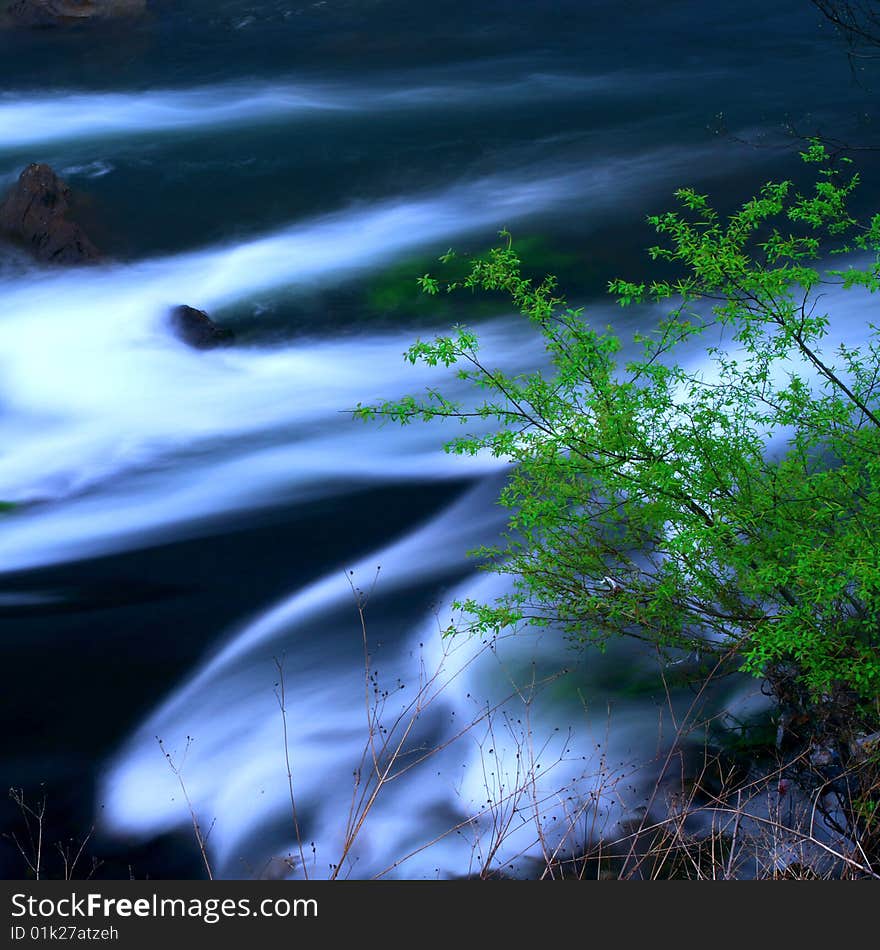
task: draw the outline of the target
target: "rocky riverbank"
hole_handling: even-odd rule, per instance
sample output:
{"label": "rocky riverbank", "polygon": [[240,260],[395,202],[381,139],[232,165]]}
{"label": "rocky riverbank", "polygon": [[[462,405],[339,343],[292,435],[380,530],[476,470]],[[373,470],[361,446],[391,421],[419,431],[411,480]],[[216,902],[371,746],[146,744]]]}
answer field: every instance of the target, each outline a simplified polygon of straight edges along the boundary
{"label": "rocky riverbank", "polygon": [[0,24],[9,27],[61,27],[90,22],[135,17],[144,13],[146,9],[146,0],[10,0],[0,6]]}

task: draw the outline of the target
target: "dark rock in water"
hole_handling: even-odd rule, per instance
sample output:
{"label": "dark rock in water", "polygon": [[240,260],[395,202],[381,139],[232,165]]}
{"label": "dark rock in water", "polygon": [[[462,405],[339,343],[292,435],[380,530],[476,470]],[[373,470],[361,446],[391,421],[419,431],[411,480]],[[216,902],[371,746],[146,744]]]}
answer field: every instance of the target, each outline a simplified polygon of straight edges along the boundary
{"label": "dark rock in water", "polygon": [[208,349],[229,344],[232,340],[231,332],[216,325],[205,312],[185,305],[181,305],[172,309],[170,313],[170,320],[173,330],[180,339],[192,347],[199,349]]}
{"label": "dark rock in water", "polygon": [[7,16],[10,23],[17,26],[38,27],[67,25],[91,21],[135,16],[144,12],[147,0],[12,0],[7,9]]}
{"label": "dark rock in water", "polygon": [[76,264],[97,261],[101,255],[78,225],[68,219],[70,189],[46,164],[32,164],[25,169],[0,206],[0,233],[26,247],[40,260],[60,264]]}

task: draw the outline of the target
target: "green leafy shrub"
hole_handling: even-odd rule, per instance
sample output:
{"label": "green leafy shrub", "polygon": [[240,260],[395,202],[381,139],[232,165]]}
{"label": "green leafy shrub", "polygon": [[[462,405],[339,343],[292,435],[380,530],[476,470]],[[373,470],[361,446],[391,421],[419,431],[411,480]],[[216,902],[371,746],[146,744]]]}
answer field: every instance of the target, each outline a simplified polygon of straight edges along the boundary
{"label": "green leafy shrub", "polygon": [[[497,546],[476,552],[491,569],[512,578],[510,592],[491,604],[465,603],[475,630],[485,632],[523,623],[557,626],[578,641],[602,644],[609,636],[635,636],[660,646],[740,658],[745,669],[757,675],[784,663],[814,695],[845,688],[867,699],[880,695],[880,343],[877,326],[869,324],[860,345],[837,340],[823,302],[830,285],[863,294],[880,288],[880,214],[864,225],[848,211],[848,199],[860,181],[846,164],[835,168],[817,141],[802,156],[818,170],[814,191],[800,195],[789,181],[769,184],[725,220],[693,189],[678,191],[678,209],[648,219],[662,240],[649,255],[681,276],[644,283],[616,279],[608,286],[621,305],[660,304],[668,312],[633,340],[636,356],[628,358],[621,337],[566,304],[551,276],[539,283],[526,279],[509,233],[487,255],[471,260],[465,278],[446,282],[428,274],[418,279],[426,294],[466,290],[504,293],[534,326],[550,359],[552,369],[508,376],[482,360],[477,333],[459,325],[447,336],[415,342],[406,355],[411,363],[451,366],[483,393],[477,407],[456,403],[434,389],[421,396],[356,409],[358,416],[409,422],[444,417],[490,422],[449,441],[447,451],[463,454],[487,452],[514,463],[499,500],[509,510],[509,529]],[[826,269],[830,255],[845,255],[838,270]],[[705,356],[702,369],[691,368],[694,354]]]}

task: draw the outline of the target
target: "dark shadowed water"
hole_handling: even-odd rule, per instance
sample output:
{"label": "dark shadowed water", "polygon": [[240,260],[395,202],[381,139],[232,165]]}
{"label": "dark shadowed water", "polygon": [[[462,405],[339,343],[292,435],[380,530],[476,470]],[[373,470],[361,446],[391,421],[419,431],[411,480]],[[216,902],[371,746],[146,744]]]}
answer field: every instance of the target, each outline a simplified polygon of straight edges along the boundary
{"label": "dark shadowed water", "polygon": [[[156,0],[140,23],[59,31],[0,32],[0,187],[7,189],[27,162],[49,162],[75,189],[77,216],[111,263],[87,270],[44,271],[10,248],[0,250],[0,500],[17,505],[0,520],[0,605],[4,733],[0,780],[37,797],[44,782],[52,831],[73,835],[97,823],[94,851],[108,861],[102,873],[157,877],[201,874],[186,808],[154,737],[179,754],[192,735],[185,773],[190,799],[211,831],[210,850],[218,874],[250,877],[293,846],[273,658],[284,656],[292,755],[305,838],[316,843],[315,874],[337,861],[365,726],[361,630],[344,570],[368,585],[377,564],[383,570],[367,615],[383,683],[414,685],[440,652],[433,607],[475,589],[490,597],[491,581],[474,577],[464,552],[493,538],[503,522],[493,500],[504,471],[490,460],[463,461],[443,455],[438,429],[397,430],[354,423],[346,411],[361,401],[400,396],[436,379],[406,365],[399,355],[415,336],[463,318],[447,303],[431,311],[414,282],[449,247],[484,248],[502,226],[512,229],[538,271],[548,268],[604,322],[620,320],[602,291],[609,277],[639,275],[651,236],[643,216],[665,208],[681,184],[712,191],[725,208],[771,177],[801,175],[785,126],[869,142],[876,114],[869,74],[854,74],[841,44],[807,1],[757,2],[465,2]],[[556,788],[570,788],[598,767],[593,740],[613,702],[609,756],[625,770],[656,752],[656,686],[638,657],[576,658],[550,638],[537,646],[543,669],[572,666],[534,712],[536,735],[547,732]],[[389,787],[360,840],[352,876],[375,874],[473,813],[486,793],[485,750],[470,738]],[[449,662],[465,667],[419,727],[424,743],[446,742],[483,699],[501,696],[530,664],[531,641],[472,662],[468,647]],[[532,367],[541,359],[527,330],[502,310],[472,305],[465,318],[481,322],[492,358],[506,367]],[[179,302],[205,309],[238,335],[235,348],[208,353],[191,352],[167,331],[165,312]],[[394,870],[403,877],[450,876],[473,870],[474,841],[459,834]],[[606,822],[624,820],[639,791],[604,804]],[[23,873],[13,848],[4,849],[6,875]],[[15,808],[3,806],[5,827],[18,825]],[[527,829],[511,851],[531,853]],[[732,683],[719,703],[743,692]]]}

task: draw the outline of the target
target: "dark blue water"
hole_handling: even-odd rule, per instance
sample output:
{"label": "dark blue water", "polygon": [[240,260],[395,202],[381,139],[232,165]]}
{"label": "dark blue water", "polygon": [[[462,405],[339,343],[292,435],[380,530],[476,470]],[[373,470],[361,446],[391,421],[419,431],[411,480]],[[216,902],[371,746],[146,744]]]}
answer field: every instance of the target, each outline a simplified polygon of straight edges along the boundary
{"label": "dark blue water", "polygon": [[[483,323],[492,353],[507,366],[535,365],[534,341],[496,305],[428,308],[413,282],[448,247],[481,248],[504,226],[522,239],[536,270],[554,269],[573,297],[618,320],[601,294],[608,278],[639,274],[651,236],[643,217],[666,206],[675,186],[696,185],[729,207],[771,176],[801,176],[790,129],[870,144],[874,114],[870,72],[854,74],[841,43],[805,0],[773,4],[672,2],[440,3],[156,1],[138,24],[0,34],[0,181],[5,189],[31,160],[50,162],[75,189],[77,217],[112,263],[97,270],[44,273],[8,247],[0,258],[0,498],[18,504],[0,523],[4,743],[0,767],[3,785],[47,792],[52,833],[69,836],[98,823],[94,846],[108,875],[186,876],[201,873],[183,808],[153,736],[196,738],[187,773],[192,797],[209,824],[218,874],[248,876],[291,846],[272,657],[287,655],[303,816],[325,869],[337,853],[353,763],[363,742],[362,643],[344,569],[384,569],[370,615],[390,677],[417,675],[419,647],[431,633],[431,607],[473,583],[464,551],[495,536],[501,519],[492,501],[501,473],[490,463],[468,466],[441,453],[442,432],[374,429],[353,423],[345,411],[360,401],[407,393],[428,381],[399,360],[413,335],[465,318]],[[400,783],[377,812],[352,875],[373,874],[463,817],[480,791],[470,746]],[[650,758],[656,738],[653,698],[635,659],[577,660],[554,643],[540,648],[545,661],[577,668],[539,718],[549,729],[578,720],[584,690],[597,709],[618,703],[615,754],[627,762]],[[237,333],[239,345],[223,353],[193,354],[169,336],[162,314],[177,302],[205,308]],[[396,873],[445,876],[469,871],[468,849],[445,845]],[[469,691],[452,689],[424,726],[428,741],[441,741],[468,712]],[[489,665],[470,675],[469,686],[494,696],[504,676]],[[4,850],[6,874],[22,873],[13,848]],[[529,665],[516,648],[505,662],[516,670]],[[12,806],[2,810],[6,827],[20,824]],[[876,159],[859,158],[869,183]]]}

